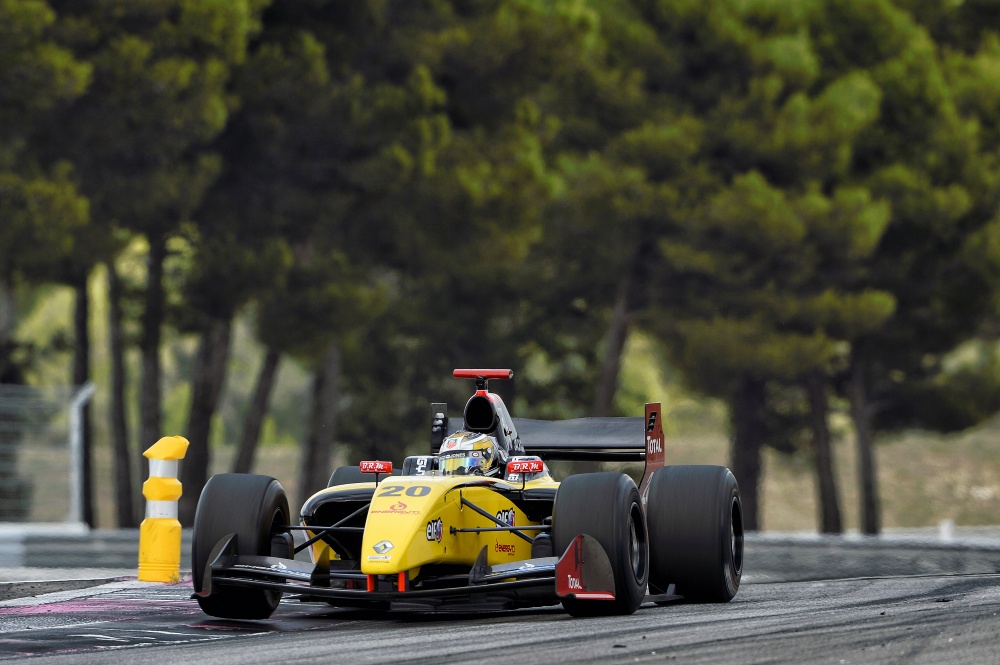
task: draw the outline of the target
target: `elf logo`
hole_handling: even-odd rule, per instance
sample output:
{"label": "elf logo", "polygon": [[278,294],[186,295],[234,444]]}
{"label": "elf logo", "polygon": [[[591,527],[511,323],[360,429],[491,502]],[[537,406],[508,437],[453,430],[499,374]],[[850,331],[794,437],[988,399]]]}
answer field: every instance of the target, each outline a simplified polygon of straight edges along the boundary
{"label": "elf logo", "polygon": [[582,591],[583,587],[581,581],[571,575],[567,575],[567,585],[569,589]]}
{"label": "elf logo", "polygon": [[657,412],[653,411],[650,415],[647,424],[646,432],[648,433],[653,431],[657,418]]}
{"label": "elf logo", "polygon": [[515,522],[515,512],[513,508],[499,511],[496,514],[496,519],[501,523],[508,526],[514,526]]}
{"label": "elf logo", "polygon": [[426,539],[429,541],[435,541],[439,543],[441,542],[443,534],[443,523],[440,518],[430,522],[426,526]]}

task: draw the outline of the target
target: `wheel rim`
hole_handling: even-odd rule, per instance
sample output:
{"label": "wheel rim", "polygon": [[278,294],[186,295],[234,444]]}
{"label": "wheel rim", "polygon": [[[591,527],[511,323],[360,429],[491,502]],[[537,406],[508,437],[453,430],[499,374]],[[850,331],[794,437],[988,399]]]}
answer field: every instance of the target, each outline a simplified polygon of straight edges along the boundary
{"label": "wheel rim", "polygon": [[634,574],[638,574],[639,555],[638,554],[638,540],[635,529],[634,521],[630,519],[630,541],[629,546],[631,565]]}
{"label": "wheel rim", "polygon": [[731,508],[730,530],[731,532],[731,549],[732,561],[734,569],[737,574],[741,573],[742,565],[744,538],[741,509],[739,502],[735,496],[732,501]]}
{"label": "wheel rim", "polygon": [[641,508],[634,502],[629,510],[629,560],[632,573],[637,583],[641,584],[645,581],[647,566],[647,557],[646,536]]}

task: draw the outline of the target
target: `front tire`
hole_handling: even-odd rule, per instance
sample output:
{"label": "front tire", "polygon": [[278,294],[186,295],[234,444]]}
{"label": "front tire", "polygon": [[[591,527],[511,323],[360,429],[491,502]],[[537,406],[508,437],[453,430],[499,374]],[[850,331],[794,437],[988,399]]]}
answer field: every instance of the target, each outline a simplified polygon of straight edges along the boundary
{"label": "front tire", "polygon": [[651,593],[665,593],[670,584],[675,584],[677,593],[694,602],[729,602],[738,591],[742,575],[744,538],[740,492],[734,476],[727,468],[719,466],[684,465],[663,467],[655,472],[650,479],[646,512],[649,529],[651,557],[650,576]]}
{"label": "front tire", "polygon": [[[199,499],[195,517],[192,546],[192,573],[195,591],[201,590],[205,571],[212,550],[219,540],[231,533],[237,534],[237,555],[275,556],[292,559],[292,539],[288,530],[282,531],[281,526],[290,524],[290,513],[284,489],[276,479],[267,476],[247,474],[218,474],[209,479]],[[249,589],[219,585],[209,597],[196,597],[204,613],[214,616],[232,619],[267,619],[280,603],[281,592],[259,589]]]}
{"label": "front tire", "polygon": [[646,525],[636,484],[627,475],[614,472],[604,472],[570,476],[560,484],[553,507],[552,540],[556,555],[562,555],[576,536],[585,533],[595,538],[605,550],[610,561],[615,581],[615,601],[562,599],[563,607],[573,616],[625,615],[634,613],[645,597],[649,568],[649,551]]}

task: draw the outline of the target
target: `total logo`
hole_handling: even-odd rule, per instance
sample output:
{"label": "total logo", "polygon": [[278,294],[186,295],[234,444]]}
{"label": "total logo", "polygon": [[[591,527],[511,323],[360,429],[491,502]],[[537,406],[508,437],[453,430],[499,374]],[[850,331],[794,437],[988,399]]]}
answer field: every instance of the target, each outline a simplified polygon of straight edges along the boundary
{"label": "total logo", "polygon": [[440,518],[430,522],[426,526],[426,539],[429,541],[441,542],[443,534],[443,522]]}
{"label": "total logo", "polygon": [[512,507],[511,509],[498,511],[496,514],[496,519],[501,523],[511,527],[515,525],[515,511]]}
{"label": "total logo", "polygon": [[654,439],[650,438],[647,445],[648,450],[652,453],[663,453],[663,445],[662,440],[658,438]]}
{"label": "total logo", "polygon": [[567,575],[567,585],[569,589],[578,590],[582,591],[584,588],[580,580],[576,578],[571,575]]}

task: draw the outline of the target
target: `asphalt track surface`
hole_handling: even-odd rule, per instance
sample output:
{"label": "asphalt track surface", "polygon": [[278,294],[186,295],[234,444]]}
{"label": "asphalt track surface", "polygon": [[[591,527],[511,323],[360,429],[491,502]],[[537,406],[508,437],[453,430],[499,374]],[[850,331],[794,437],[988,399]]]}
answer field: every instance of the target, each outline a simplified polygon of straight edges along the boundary
{"label": "asphalt track surface", "polygon": [[1000,574],[969,574],[858,578],[822,581],[745,583],[732,603],[721,605],[674,604],[667,606],[645,605],[633,616],[574,620],[557,607],[473,616],[375,615],[285,600],[270,621],[258,622],[223,621],[206,616],[190,598],[191,586],[118,581],[94,587],[0,601],[0,660],[21,660],[31,663],[207,663],[220,664],[314,662],[424,665],[434,663],[620,663],[659,662],[727,664],[773,663],[1000,663]]}

